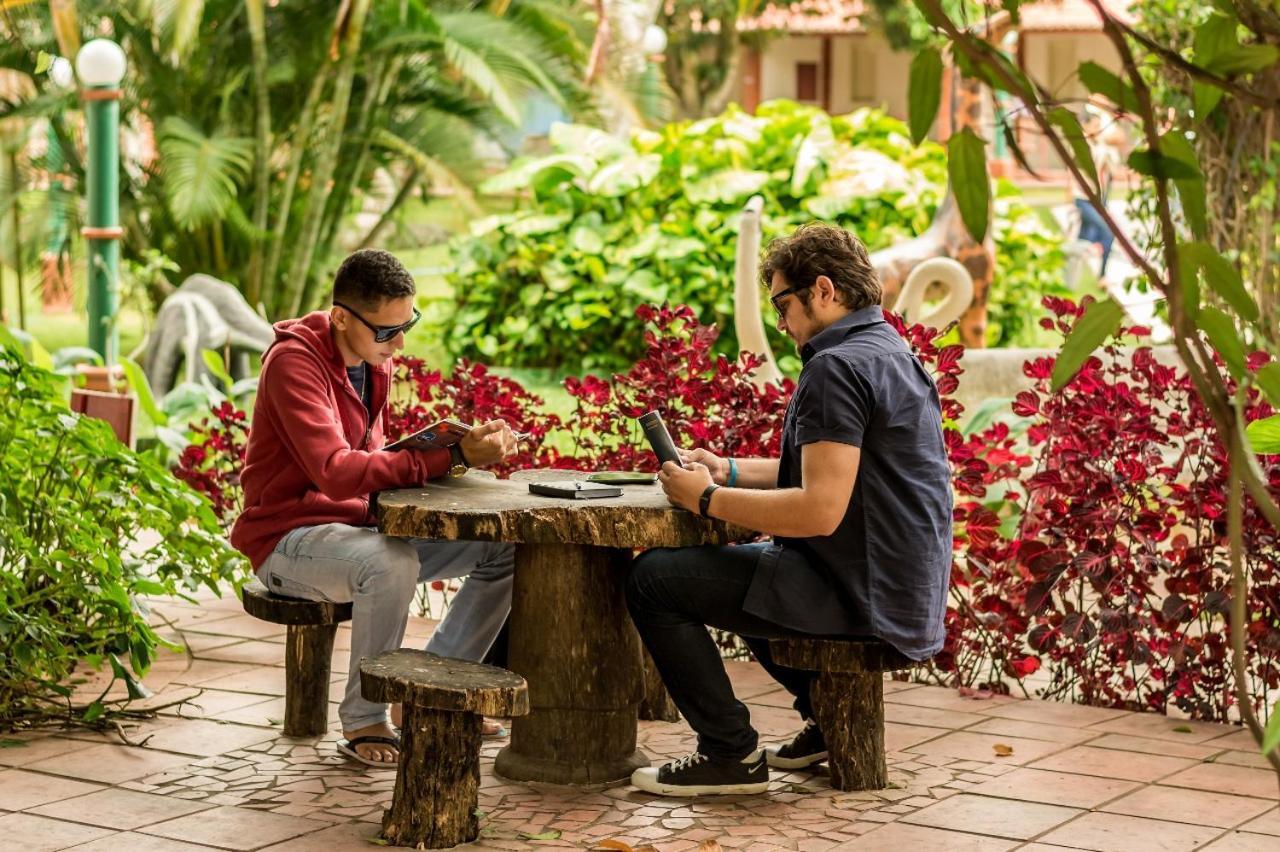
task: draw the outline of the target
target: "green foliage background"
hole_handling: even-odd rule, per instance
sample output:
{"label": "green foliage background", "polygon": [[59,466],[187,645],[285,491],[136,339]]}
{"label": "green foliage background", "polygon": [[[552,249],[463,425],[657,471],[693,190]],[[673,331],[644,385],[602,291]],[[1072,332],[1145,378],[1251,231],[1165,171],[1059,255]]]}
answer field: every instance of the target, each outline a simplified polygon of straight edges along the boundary
{"label": "green foliage background", "polygon": [[[481,187],[489,193],[529,193],[516,212],[478,220],[456,248],[456,268],[449,281],[458,297],[434,317],[455,354],[492,363],[577,369],[617,368],[636,359],[643,345],[633,313],[643,303],[683,303],[694,307],[700,321],[721,326],[720,352],[737,352],[732,320],[734,261],[739,211],[752,194],[763,195],[762,231],[765,242],[814,219],[849,227],[873,250],[913,237],[926,229],[945,191],[946,163],[944,149],[933,143],[912,147],[904,123],[869,108],[838,118],[788,101],[762,104],[754,117],[733,106],[720,116],[633,135],[629,145],[590,127],[563,125],[552,131],[553,154],[521,163]],[[993,290],[991,344],[1020,344],[1034,329],[1034,307],[1044,292],[1062,292],[1060,242],[1008,185],[996,206],[997,283]],[[789,342],[772,331],[775,352],[789,352]]]}
{"label": "green foliage background", "polygon": [[127,450],[103,421],[72,415],[64,399],[63,378],[28,361],[13,338],[0,328],[0,727],[33,723],[53,715],[91,722],[107,713],[110,703],[101,699],[74,700],[69,678],[78,665],[110,665],[114,680],[123,680],[131,698],[145,694],[136,679],[146,673],[160,640],[150,625],[142,597],[179,595],[234,578],[243,562],[223,539],[208,501],[178,481],[157,460]]}

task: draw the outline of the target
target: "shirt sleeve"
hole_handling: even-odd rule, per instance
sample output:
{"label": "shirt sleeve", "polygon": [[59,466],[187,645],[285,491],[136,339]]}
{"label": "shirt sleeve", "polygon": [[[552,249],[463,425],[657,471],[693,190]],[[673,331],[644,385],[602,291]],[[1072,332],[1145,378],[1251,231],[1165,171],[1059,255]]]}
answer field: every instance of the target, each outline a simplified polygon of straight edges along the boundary
{"label": "shirt sleeve", "polygon": [[837,357],[819,355],[803,368],[795,398],[796,438],[798,447],[820,441],[828,441],[862,447],[866,426],[870,422],[875,406],[874,392],[869,382],[854,366]]}

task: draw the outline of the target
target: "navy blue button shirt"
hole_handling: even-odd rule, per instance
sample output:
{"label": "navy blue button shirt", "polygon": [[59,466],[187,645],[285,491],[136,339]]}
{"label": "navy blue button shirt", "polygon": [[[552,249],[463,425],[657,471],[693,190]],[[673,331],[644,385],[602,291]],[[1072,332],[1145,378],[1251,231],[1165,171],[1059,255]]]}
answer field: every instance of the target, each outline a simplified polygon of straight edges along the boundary
{"label": "navy blue button shirt", "polygon": [[884,319],[881,307],[874,306],[851,312],[818,334],[801,349],[803,369],[786,415],[777,484],[780,489],[802,485],[801,448],[807,444],[826,440],[862,448],[855,486],[845,517],[833,534],[800,539],[778,538],[762,555],[745,602],[746,611],[800,631],[822,635],[873,636],[886,640],[911,659],[926,659],[942,649],[946,599],[952,559],[952,490],[938,392],[931,378],[899,334]]}

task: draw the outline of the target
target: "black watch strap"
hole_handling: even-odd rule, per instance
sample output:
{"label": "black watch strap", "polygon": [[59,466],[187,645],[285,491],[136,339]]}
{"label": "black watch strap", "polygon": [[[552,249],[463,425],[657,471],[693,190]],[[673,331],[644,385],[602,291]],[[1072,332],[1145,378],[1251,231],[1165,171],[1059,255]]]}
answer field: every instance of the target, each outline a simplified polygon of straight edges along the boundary
{"label": "black watch strap", "polygon": [[721,486],[713,483],[706,488],[702,493],[699,499],[699,514],[705,518],[710,518],[709,510],[711,497]]}
{"label": "black watch strap", "polygon": [[451,458],[451,465],[457,466],[470,467],[459,444],[453,444],[448,447]]}

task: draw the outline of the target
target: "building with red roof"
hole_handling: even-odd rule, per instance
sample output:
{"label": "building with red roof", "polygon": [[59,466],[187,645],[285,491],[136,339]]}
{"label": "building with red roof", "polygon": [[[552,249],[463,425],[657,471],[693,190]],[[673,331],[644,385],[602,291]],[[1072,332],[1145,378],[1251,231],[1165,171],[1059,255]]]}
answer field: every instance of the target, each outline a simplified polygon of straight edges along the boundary
{"label": "building with red roof", "polygon": [[[749,50],[742,67],[738,101],[751,111],[760,102],[779,97],[816,105],[838,115],[865,106],[881,107],[903,120],[907,114],[907,82],[912,53],[893,50],[881,34],[866,29],[863,19],[867,4],[862,0],[799,0],[768,5],[758,16],[740,22],[741,31],[769,34],[758,50]],[[1080,62],[1093,61],[1117,71],[1120,60],[1105,34],[1093,5],[1087,0],[1040,0],[1020,6],[1020,25],[1002,42],[1025,72],[1044,87],[1064,98],[1086,98],[1088,94],[1076,77]],[[1043,147],[1033,133],[1019,132],[1018,137],[1033,166],[1054,172],[1059,164],[1053,152]],[[952,91],[934,129],[935,138],[945,139],[957,122],[954,75],[948,74],[944,84]],[[989,103],[979,133],[996,145],[996,155],[1003,153],[1003,142],[997,143],[994,113]],[[1124,21],[1133,22],[1128,0],[1104,0],[1104,5]]]}

